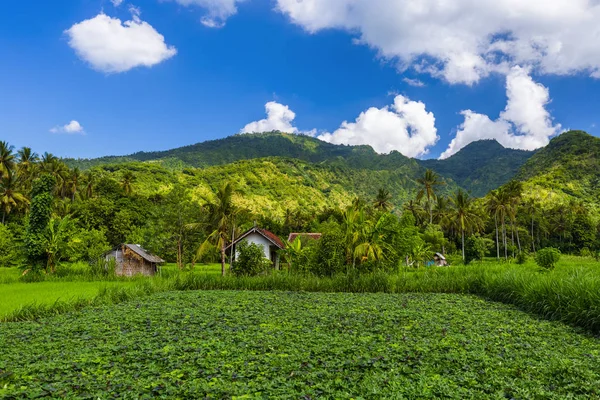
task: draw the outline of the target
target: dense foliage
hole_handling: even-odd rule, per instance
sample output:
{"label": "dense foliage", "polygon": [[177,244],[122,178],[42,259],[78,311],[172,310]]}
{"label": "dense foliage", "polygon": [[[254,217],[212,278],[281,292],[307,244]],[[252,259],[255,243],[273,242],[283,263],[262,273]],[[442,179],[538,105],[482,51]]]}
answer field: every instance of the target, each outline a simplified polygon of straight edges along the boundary
{"label": "dense foliage", "polygon": [[548,269],[553,269],[559,261],[560,257],[560,251],[557,249],[549,247],[550,248],[546,248],[538,250],[535,256],[535,260],[537,264],[541,267]]}
{"label": "dense foliage", "polygon": [[3,350],[0,366],[0,397],[19,398],[45,397],[64,398],[91,398],[122,397],[124,392],[142,398],[232,398],[236,397],[319,398],[549,398],[593,398],[599,396],[600,379],[599,346],[595,339],[577,333],[563,325],[540,321],[510,307],[455,295],[324,294],[269,292],[200,292],[166,292],[141,302],[135,301],[46,318],[38,322],[0,324],[0,346]]}
{"label": "dense foliage", "polygon": [[[351,270],[366,271],[395,269],[404,264],[415,266],[428,265],[434,252],[457,254],[466,261],[492,255],[498,258],[522,258],[524,253],[547,247],[556,247],[564,253],[598,254],[600,247],[600,226],[597,146],[600,140],[580,132],[570,132],[553,139],[549,146],[537,153],[522,169],[522,181],[512,180],[481,198],[475,198],[432,170],[422,170],[415,161],[394,153],[385,156],[375,155],[369,147],[334,146],[309,137],[274,133],[238,136],[200,145],[214,148],[206,164],[218,164],[213,158],[230,146],[234,158],[241,159],[268,154],[267,147],[277,148],[301,159],[275,157],[243,160],[228,164],[198,168],[161,161],[133,161],[111,164],[96,160],[93,167],[82,173],[77,167],[69,168],[64,162],[49,154],[39,157],[26,147],[17,152],[6,143],[0,142],[3,163],[1,177],[3,225],[9,230],[6,241],[15,244],[11,257],[15,264],[28,257],[25,267],[52,271],[61,260],[91,262],[109,248],[124,242],[137,243],[183,269],[199,261],[221,260],[224,272],[228,257],[223,250],[232,238],[256,223],[285,239],[290,232],[323,232],[322,241],[286,251],[285,259],[294,271],[330,275]],[[470,251],[477,245],[468,239],[476,234],[488,244],[492,240],[495,246],[478,246],[472,258]],[[193,147],[182,152],[191,157],[199,154]],[[271,141],[283,141],[280,146],[266,146]],[[492,142],[474,148],[496,146]],[[485,157],[474,157],[479,164]]]}
{"label": "dense foliage", "polygon": [[503,185],[515,177],[521,167],[534,153],[530,151],[507,149],[494,140],[484,140],[471,143],[449,158],[442,160],[423,160],[418,162],[423,166],[434,170],[439,174],[454,181],[461,187],[465,189],[472,195],[478,197],[484,196],[490,191]]}

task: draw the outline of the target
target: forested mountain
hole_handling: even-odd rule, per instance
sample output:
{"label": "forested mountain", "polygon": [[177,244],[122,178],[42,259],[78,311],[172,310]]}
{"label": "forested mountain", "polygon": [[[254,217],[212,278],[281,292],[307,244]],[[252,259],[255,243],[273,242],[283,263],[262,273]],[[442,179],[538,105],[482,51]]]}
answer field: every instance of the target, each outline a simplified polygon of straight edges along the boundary
{"label": "forested mountain", "polygon": [[515,177],[524,182],[530,193],[542,201],[565,202],[572,200],[578,200],[597,210],[600,203],[600,139],[581,131],[568,131],[551,140],[548,146],[540,150],[525,163]]}
{"label": "forested mountain", "polygon": [[451,180],[475,196],[483,196],[490,190],[496,188],[510,180],[514,176],[521,166],[533,153],[505,148],[495,141],[486,141],[474,142],[446,160],[421,160],[411,159],[395,151],[389,154],[378,154],[369,146],[352,146],[331,144],[306,135],[297,135],[278,132],[234,135],[223,139],[208,141],[175,149],[158,152],[139,152],[125,157],[107,157],[92,159],[65,160],[69,166],[85,169],[100,165],[148,161],[160,162],[164,167],[179,169],[186,167],[205,167],[223,165],[239,161],[270,157],[280,157],[344,168],[351,168],[361,170],[387,171],[398,176],[402,174],[405,180],[414,180],[423,175],[426,168],[432,168],[447,181]]}
{"label": "forested mountain", "polygon": [[423,167],[431,169],[443,176],[454,180],[456,184],[470,192],[472,196],[480,197],[484,196],[491,190],[499,187],[515,177],[521,167],[535,152],[511,149],[505,148],[495,140],[483,140],[471,143],[452,156],[443,160],[420,160],[419,162]]}

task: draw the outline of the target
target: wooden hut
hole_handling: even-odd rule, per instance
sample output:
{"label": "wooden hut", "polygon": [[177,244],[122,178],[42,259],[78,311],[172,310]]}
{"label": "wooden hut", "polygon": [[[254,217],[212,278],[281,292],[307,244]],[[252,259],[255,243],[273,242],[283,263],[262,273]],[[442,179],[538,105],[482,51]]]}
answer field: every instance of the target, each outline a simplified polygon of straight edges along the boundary
{"label": "wooden hut", "polygon": [[115,274],[119,276],[131,276],[139,274],[149,276],[155,275],[158,272],[159,264],[166,262],[159,257],[152,254],[143,249],[140,245],[132,244],[121,244],[105,255],[105,260],[107,263],[114,259],[115,263]]}
{"label": "wooden hut", "polygon": [[448,263],[445,257],[440,253],[435,253],[433,259],[434,257],[434,264],[437,266],[448,266]]}

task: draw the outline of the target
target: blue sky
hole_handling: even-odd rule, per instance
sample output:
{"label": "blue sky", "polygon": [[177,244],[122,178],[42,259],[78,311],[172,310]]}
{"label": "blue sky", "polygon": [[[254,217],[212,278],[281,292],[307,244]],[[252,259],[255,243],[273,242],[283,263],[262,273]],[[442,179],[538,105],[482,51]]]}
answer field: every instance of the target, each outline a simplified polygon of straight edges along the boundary
{"label": "blue sky", "polygon": [[[0,137],[16,147],[30,146],[39,152],[48,151],[60,156],[91,157],[167,149],[226,136],[258,127],[287,127],[290,131],[305,132],[335,143],[371,143],[380,153],[395,149],[407,155],[426,158],[450,155],[472,140],[491,137],[512,148],[536,148],[565,129],[580,129],[599,134],[600,82],[596,77],[600,54],[588,48],[574,49],[575,54],[540,55],[507,50],[509,44],[502,42],[502,61],[491,60],[490,50],[471,49],[469,36],[484,35],[478,25],[464,31],[431,15],[426,22],[463,40],[459,47],[437,45],[440,39],[410,35],[392,28],[410,14],[391,21],[385,16],[371,16],[368,0],[357,1],[360,15],[342,15],[323,0],[304,0],[313,3],[315,15],[287,0],[188,0],[123,2],[117,7],[109,0],[4,2],[0,18]],[[111,42],[101,33],[105,23],[118,21],[148,26],[155,32],[133,38],[123,53],[117,47],[128,41],[118,37]],[[523,32],[508,18],[497,22],[499,32],[515,26],[512,37],[527,43],[528,35],[546,32]],[[379,8],[389,7],[390,13],[407,0],[376,0]],[[549,50],[554,40],[566,45],[573,39],[568,33],[547,39]],[[132,54],[139,52],[155,58],[143,66]],[[264,106],[271,101],[273,114],[267,119]],[[582,0],[582,11],[597,12]],[[532,19],[539,20],[536,10],[529,10]],[[487,9],[471,11],[484,17]],[[574,15],[572,24],[583,24]],[[125,27],[117,34],[130,35]],[[564,0],[552,0],[561,8]],[[332,11],[336,18],[322,17]],[[456,53],[468,58],[454,59]],[[415,20],[415,29],[424,22]]]}

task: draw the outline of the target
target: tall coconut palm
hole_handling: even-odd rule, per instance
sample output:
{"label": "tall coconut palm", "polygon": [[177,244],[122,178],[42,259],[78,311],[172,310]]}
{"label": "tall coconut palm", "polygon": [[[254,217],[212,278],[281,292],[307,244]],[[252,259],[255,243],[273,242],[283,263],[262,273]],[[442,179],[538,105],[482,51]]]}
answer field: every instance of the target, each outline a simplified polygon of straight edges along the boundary
{"label": "tall coconut palm", "polygon": [[92,198],[94,195],[94,186],[96,182],[96,175],[94,171],[91,170],[86,172],[83,178],[84,184],[84,190],[85,198],[88,199]]}
{"label": "tall coconut palm", "polygon": [[417,198],[420,199],[423,197],[427,197],[427,207],[429,214],[429,224],[433,223],[433,208],[432,199],[435,199],[436,195],[436,188],[444,184],[444,183],[434,171],[427,169],[424,176],[416,181],[422,186],[418,194]]}
{"label": "tall coconut palm", "polygon": [[391,204],[392,197],[390,193],[387,189],[380,188],[376,197],[373,203],[375,209],[385,212],[389,211],[392,207],[392,202]]}
{"label": "tall coconut palm", "polygon": [[521,250],[520,241],[518,229],[518,226],[516,226],[517,214],[522,197],[523,187],[521,182],[514,180],[512,180],[504,186],[507,193],[509,205],[508,210],[511,226],[512,244],[514,249],[515,232],[519,253]]}
{"label": "tall coconut palm", "polygon": [[226,254],[225,250],[227,242],[231,233],[235,228],[235,218],[239,211],[233,202],[233,195],[235,191],[232,183],[228,182],[219,188],[217,192],[214,200],[205,199],[206,203],[205,208],[207,212],[207,220],[205,224],[210,232],[206,240],[202,243],[197,252],[197,256],[199,257],[206,253],[211,248],[215,248],[219,249],[221,257],[221,270],[223,277],[225,274],[225,262]]}
{"label": "tall coconut palm", "polygon": [[498,224],[498,215],[503,206],[501,197],[498,190],[492,190],[489,194],[486,200],[486,209],[488,213],[494,216],[495,227],[495,231],[497,254],[497,259],[500,259],[499,233]]}
{"label": "tall coconut palm", "polygon": [[121,185],[124,191],[127,195],[129,195],[133,192],[132,185],[135,182],[136,178],[132,171],[126,170],[123,174],[121,180]]}
{"label": "tall coconut palm", "polygon": [[30,188],[31,182],[36,164],[39,160],[39,156],[28,147],[24,147],[18,151],[18,161],[17,170],[23,182],[27,188]]}
{"label": "tall coconut palm", "polygon": [[426,212],[423,208],[420,202],[415,200],[410,200],[404,204],[403,208],[405,212],[410,212],[413,216],[417,225],[421,225],[424,224],[425,216]]}
{"label": "tall coconut palm", "polygon": [[14,147],[10,145],[4,141],[0,141],[0,177],[1,177],[9,173],[14,170],[15,164],[15,157],[13,153]]}
{"label": "tall coconut palm", "polygon": [[69,190],[71,194],[71,201],[74,201],[78,190],[79,185],[81,181],[82,175],[78,168],[76,167],[71,171],[69,179]]}
{"label": "tall coconut palm", "polygon": [[453,219],[454,223],[459,230],[461,234],[462,252],[463,260],[465,260],[465,232],[469,229],[475,228],[479,226],[481,222],[480,218],[474,207],[473,199],[469,197],[469,195],[461,189],[460,189],[449,199],[453,205]]}
{"label": "tall coconut palm", "polygon": [[19,192],[18,187],[19,186],[16,174],[9,172],[3,174],[0,178],[0,205],[2,209],[2,224],[4,224],[8,215],[15,209],[18,209],[30,203],[25,195]]}

